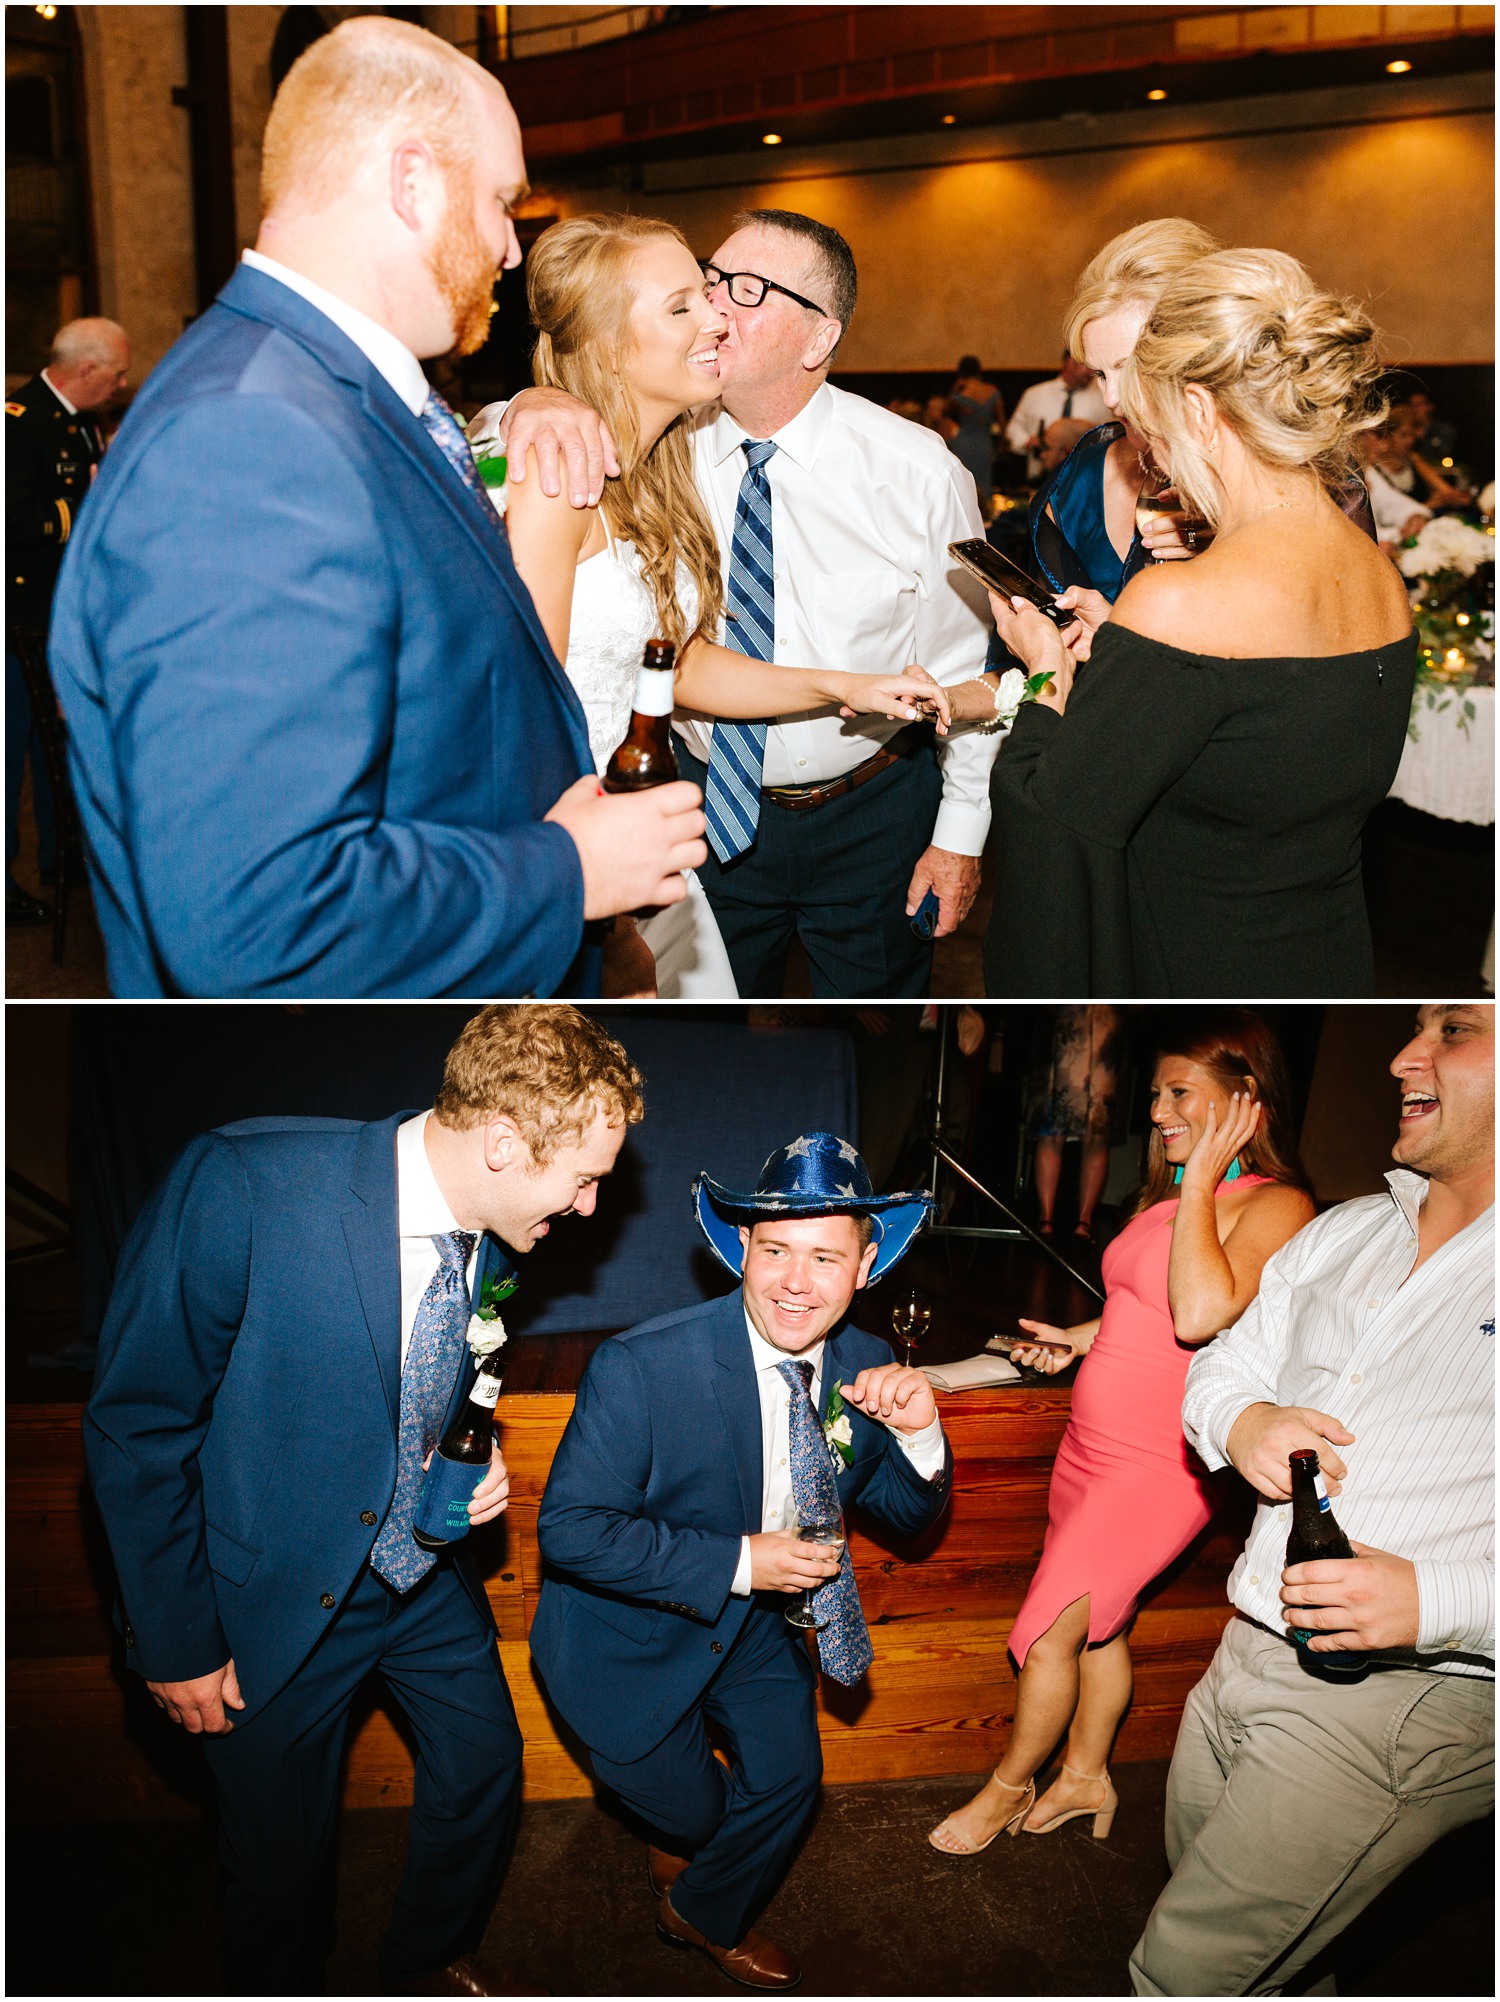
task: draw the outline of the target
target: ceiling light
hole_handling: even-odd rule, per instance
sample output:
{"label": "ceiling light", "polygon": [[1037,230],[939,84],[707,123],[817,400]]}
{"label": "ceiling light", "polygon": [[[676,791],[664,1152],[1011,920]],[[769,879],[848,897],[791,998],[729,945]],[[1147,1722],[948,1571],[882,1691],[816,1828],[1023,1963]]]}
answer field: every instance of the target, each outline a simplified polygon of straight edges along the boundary
{"label": "ceiling light", "polygon": [[941,119],[941,123],[946,126],[954,125],[957,121],[955,114],[944,114]]}
{"label": "ceiling light", "polygon": [[42,18],[49,21],[55,19],[57,14],[57,6],[50,4],[37,4],[35,10]]}
{"label": "ceiling light", "polygon": [[774,146],[782,143],[782,136],[778,133],[767,133],[762,136],[762,144],[769,146]]}
{"label": "ceiling light", "polygon": [[1157,102],[1166,100],[1168,96],[1168,92],[1164,89],[1160,88],[1156,88],[1149,91],[1147,95],[1149,101]]}
{"label": "ceiling light", "polygon": [[1390,62],[1385,66],[1388,74],[1404,74],[1410,72],[1413,66],[1410,61],[1402,59]]}

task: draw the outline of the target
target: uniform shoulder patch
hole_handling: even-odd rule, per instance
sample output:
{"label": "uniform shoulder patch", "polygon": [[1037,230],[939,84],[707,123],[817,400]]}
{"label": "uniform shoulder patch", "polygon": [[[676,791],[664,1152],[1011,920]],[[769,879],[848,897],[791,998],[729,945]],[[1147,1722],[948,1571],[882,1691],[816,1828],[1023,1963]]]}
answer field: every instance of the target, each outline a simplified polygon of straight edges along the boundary
{"label": "uniform shoulder patch", "polygon": [[7,416],[20,416],[26,414],[27,406],[21,402],[13,401],[8,401],[4,404]]}

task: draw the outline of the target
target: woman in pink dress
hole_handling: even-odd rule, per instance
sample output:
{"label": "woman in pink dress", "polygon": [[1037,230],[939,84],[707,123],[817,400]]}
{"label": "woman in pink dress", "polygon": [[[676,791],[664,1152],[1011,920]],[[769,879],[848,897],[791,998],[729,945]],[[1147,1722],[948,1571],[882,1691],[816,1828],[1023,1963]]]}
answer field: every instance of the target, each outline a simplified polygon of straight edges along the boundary
{"label": "woman in pink dress", "polygon": [[[1234,1322],[1255,1296],[1265,1261],[1313,1217],[1314,1209],[1291,1135],[1285,1059],[1269,1026],[1248,1011],[1225,1009],[1187,1025],[1154,1066],[1146,1178],[1129,1221],[1103,1256],[1106,1304],[1099,1319],[1064,1330],[1024,1319],[1020,1325],[1038,1338],[1066,1345],[1064,1354],[1018,1346],[1015,1358],[1052,1374],[1082,1355],[1068,1425],[1053,1468],[1044,1554],[1009,1637],[1019,1676],[1015,1718],[1005,1755],[982,1791],[933,1830],[928,1841],[946,1855],[974,1855],[1004,1830],[1046,1834],[1078,1815],[1093,1815],[1095,1836],[1108,1835],[1117,1803],[1106,1761],[1133,1688],[1127,1633],[1140,1594],[1208,1524],[1214,1507],[1206,1475],[1181,1434],[1181,1405],[1191,1352]],[[1039,1801],[1033,1777],[1066,1733],[1062,1771]]]}

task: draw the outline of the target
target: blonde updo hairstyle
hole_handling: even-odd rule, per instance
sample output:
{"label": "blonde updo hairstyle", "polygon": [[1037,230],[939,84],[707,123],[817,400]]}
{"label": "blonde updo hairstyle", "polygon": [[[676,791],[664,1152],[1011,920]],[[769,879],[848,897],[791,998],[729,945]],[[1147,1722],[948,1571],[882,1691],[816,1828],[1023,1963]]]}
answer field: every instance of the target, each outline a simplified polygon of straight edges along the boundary
{"label": "blonde updo hairstyle", "polygon": [[724,598],[717,544],[693,477],[690,440],[684,417],[677,418],[644,454],[634,407],[623,378],[631,346],[630,316],[636,294],[631,265],[639,248],[666,238],[688,247],[680,231],[666,221],[627,214],[590,213],[560,221],[541,234],[527,257],[527,303],[538,334],[532,369],[537,386],[560,388],[594,409],[610,428],[621,466],[620,477],[607,481],[601,504],[612,534],[635,545],[657,608],[659,633],[680,648],[691,638],[678,601],[675,566],[682,561],[698,590],[696,633],[714,633]]}
{"label": "blonde updo hairstyle", "polygon": [[1253,458],[1269,468],[1313,471],[1327,489],[1338,488],[1355,471],[1353,441],[1385,418],[1377,329],[1356,302],[1321,289],[1296,259],[1272,250],[1235,248],[1203,257],[1167,281],[1121,377],[1122,407],[1136,431],[1167,448],[1174,484],[1190,507],[1214,525],[1222,518],[1223,484],[1190,426],[1188,389],[1195,385],[1211,394],[1219,417]]}
{"label": "blonde updo hairstyle", "polygon": [[1200,258],[1219,249],[1218,241],[1200,226],[1182,217],[1149,220],[1117,235],[1098,252],[1080,276],[1064,322],[1064,340],[1068,353],[1083,363],[1082,336],[1085,326],[1134,302],[1150,310],[1168,280]]}

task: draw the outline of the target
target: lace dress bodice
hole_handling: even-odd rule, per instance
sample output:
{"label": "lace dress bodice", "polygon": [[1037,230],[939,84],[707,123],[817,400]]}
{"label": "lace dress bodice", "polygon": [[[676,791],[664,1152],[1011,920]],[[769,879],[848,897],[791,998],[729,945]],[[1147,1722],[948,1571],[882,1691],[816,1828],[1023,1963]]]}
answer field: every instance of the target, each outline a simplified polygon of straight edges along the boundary
{"label": "lace dress bodice", "polygon": [[[611,540],[607,548],[578,566],[574,582],[566,672],[583,705],[596,769],[602,774],[629,727],[637,676],[646,642],[657,634],[659,623],[653,594],[642,574],[641,559],[633,543]],[[690,630],[696,619],[697,593],[685,565],[677,564],[677,594]]]}

